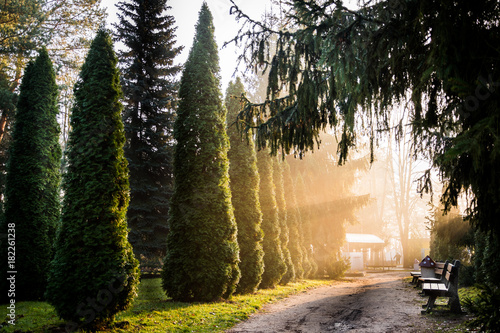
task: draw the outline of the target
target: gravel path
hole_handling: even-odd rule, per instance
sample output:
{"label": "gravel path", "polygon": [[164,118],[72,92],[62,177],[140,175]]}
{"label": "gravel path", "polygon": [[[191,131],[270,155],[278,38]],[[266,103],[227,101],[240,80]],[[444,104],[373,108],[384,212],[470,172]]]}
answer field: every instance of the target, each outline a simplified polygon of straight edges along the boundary
{"label": "gravel path", "polygon": [[231,333],[243,333],[250,332],[254,333],[287,332],[307,333],[326,332],[368,332],[372,333],[403,332],[432,332],[431,326],[435,324],[434,320],[420,314],[421,309],[420,305],[426,300],[418,295],[418,291],[410,287],[402,279],[409,276],[409,272],[395,271],[376,273],[369,273],[364,277],[350,278],[346,281],[336,282],[330,286],[317,288],[301,294],[292,296],[280,302],[267,305],[260,312],[226,332]]}

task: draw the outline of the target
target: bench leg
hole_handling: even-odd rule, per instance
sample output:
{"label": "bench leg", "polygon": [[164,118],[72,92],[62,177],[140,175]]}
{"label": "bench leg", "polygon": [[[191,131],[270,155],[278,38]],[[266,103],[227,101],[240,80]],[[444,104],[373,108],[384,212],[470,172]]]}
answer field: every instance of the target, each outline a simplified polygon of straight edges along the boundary
{"label": "bench leg", "polygon": [[433,310],[432,309],[434,306],[437,296],[431,295],[428,300],[427,304],[426,304],[421,307],[425,309],[420,312],[423,314],[428,313]]}
{"label": "bench leg", "polygon": [[454,296],[450,296],[449,299],[448,304],[450,308],[450,311],[454,313],[462,313],[462,311],[460,301],[458,295],[452,295]]}

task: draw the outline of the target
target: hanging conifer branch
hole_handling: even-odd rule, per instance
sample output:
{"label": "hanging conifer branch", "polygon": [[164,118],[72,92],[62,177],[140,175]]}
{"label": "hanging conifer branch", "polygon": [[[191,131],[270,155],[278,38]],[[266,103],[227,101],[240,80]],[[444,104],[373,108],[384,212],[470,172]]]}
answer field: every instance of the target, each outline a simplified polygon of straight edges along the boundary
{"label": "hanging conifer branch", "polygon": [[[263,38],[272,35],[276,37],[277,52],[274,58],[265,57],[271,52],[262,49],[260,63],[269,63],[269,99],[280,99],[283,87],[288,86],[286,102],[270,103],[265,115],[258,118],[246,108],[241,115],[249,123],[261,118],[265,121],[256,124],[257,142],[263,147],[267,142],[275,154],[281,146],[301,154],[313,148],[319,132],[330,125],[341,131],[338,153],[341,164],[345,161],[359,134],[355,129],[362,126],[362,119],[372,119],[371,130],[367,131],[373,149],[378,136],[386,128],[393,108],[409,103],[410,121],[416,142],[415,154],[432,159],[444,179],[448,180],[443,198],[447,210],[457,201],[457,195],[471,190],[475,197],[469,204],[469,219],[485,230],[495,229],[500,234],[500,224],[493,222],[500,213],[489,208],[498,206],[500,183],[488,170],[498,170],[500,166],[498,136],[498,110],[500,70],[498,66],[499,52],[493,41],[498,40],[499,2],[492,0],[482,0],[472,3],[463,1],[451,7],[439,1],[386,0],[362,5],[358,10],[350,10],[336,1],[328,1],[322,4],[317,1],[298,0],[288,3],[285,13],[288,24],[287,29],[276,32],[264,25],[257,25],[258,29],[245,31],[238,36],[240,42],[244,40],[243,52],[261,45],[271,47]],[[297,101],[294,117],[289,121],[280,121],[283,111]],[[255,68],[258,59],[249,54],[245,59],[250,61],[250,68]]]}

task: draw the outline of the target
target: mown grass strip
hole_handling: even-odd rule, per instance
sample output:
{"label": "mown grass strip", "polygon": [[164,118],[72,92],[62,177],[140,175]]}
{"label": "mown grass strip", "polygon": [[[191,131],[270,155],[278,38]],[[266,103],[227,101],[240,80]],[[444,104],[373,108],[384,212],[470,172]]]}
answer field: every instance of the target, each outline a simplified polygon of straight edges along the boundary
{"label": "mown grass strip", "polygon": [[[103,330],[98,332],[118,333],[133,332],[221,332],[232,327],[239,322],[249,317],[264,305],[313,288],[333,284],[331,280],[306,280],[296,283],[291,283],[286,286],[279,286],[275,289],[267,290],[260,290],[254,294],[233,296],[229,301],[209,303],[190,303],[174,302],[166,297],[161,287],[161,279],[143,279],[139,287],[139,295],[131,309],[118,315],[116,319],[116,327]],[[5,322],[1,324],[0,332],[12,333],[17,332],[31,332],[35,333],[50,332],[64,332],[64,324],[57,316],[54,310],[49,304],[42,302],[18,302],[16,306],[16,326],[10,325]],[[1,308],[6,310],[6,305]]]}

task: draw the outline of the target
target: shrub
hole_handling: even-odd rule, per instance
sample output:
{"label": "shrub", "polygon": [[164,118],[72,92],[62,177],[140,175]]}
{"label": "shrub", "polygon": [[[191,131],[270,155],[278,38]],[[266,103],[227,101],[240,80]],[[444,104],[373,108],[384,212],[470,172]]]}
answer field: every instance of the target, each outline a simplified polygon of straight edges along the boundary
{"label": "shrub", "polygon": [[332,280],[333,279],[337,279],[343,277],[345,273],[350,267],[350,261],[348,258],[340,257],[340,259],[336,258],[332,258],[332,259],[326,266],[326,272]]}
{"label": "shrub", "polygon": [[459,285],[462,287],[467,287],[471,286],[475,284],[475,267],[472,265],[461,265],[460,267],[459,280]]}
{"label": "shrub", "polygon": [[498,287],[492,288],[485,285],[478,286],[481,290],[475,298],[465,298],[462,302],[466,309],[474,314],[475,318],[467,323],[468,326],[472,328],[479,328],[481,332],[496,332],[500,326],[500,290]]}

